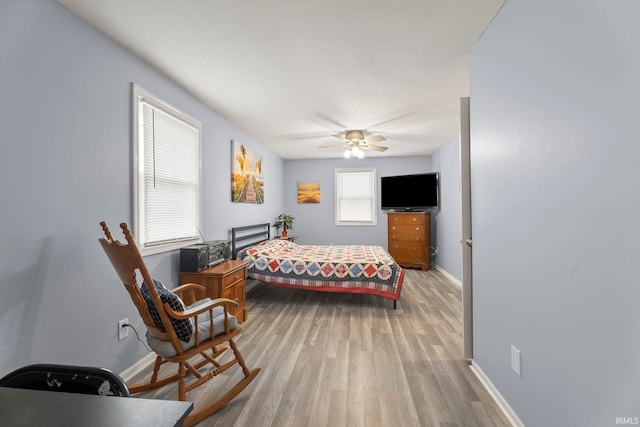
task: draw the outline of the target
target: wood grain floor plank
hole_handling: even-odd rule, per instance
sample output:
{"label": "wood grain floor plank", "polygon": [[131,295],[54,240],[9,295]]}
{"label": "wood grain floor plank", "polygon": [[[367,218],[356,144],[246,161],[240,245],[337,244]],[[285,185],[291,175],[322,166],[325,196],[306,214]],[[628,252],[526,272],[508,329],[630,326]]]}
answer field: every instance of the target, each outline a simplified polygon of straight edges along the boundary
{"label": "wood grain floor plank", "polygon": [[[261,284],[252,287],[247,296],[248,318],[236,342],[249,367],[261,367],[262,371],[253,383],[222,410],[198,424],[202,427],[236,426],[319,427],[449,426],[508,427],[509,423],[462,357],[461,288],[436,270],[423,271],[407,269],[401,298],[395,311],[391,301],[371,295],[338,294],[282,288]],[[186,396],[197,405],[230,387],[242,377],[241,373],[233,369]],[[135,397],[176,399],[175,387],[166,387],[160,390],[141,393]],[[147,374],[142,372],[136,380]]]}

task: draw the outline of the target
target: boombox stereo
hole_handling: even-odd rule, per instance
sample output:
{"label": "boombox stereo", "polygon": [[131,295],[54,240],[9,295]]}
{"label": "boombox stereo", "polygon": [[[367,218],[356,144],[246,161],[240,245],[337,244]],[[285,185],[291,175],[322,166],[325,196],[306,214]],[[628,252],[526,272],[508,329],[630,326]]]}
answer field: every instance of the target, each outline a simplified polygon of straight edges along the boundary
{"label": "boombox stereo", "polygon": [[230,258],[230,242],[227,240],[218,240],[214,241],[208,241],[180,249],[180,272],[198,272],[205,269],[223,262]]}

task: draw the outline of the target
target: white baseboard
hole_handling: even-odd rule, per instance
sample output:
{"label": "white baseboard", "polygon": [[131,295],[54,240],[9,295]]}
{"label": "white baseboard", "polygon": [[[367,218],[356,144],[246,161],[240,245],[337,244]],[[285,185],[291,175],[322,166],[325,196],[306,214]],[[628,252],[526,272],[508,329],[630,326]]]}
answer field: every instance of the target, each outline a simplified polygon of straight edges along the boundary
{"label": "white baseboard", "polygon": [[140,372],[149,365],[153,363],[156,357],[154,352],[149,353],[133,365],[123,371],[119,375],[124,379],[125,383],[130,381],[134,376]]}
{"label": "white baseboard", "polygon": [[474,361],[470,367],[474,373],[493,398],[513,427],[525,427],[524,423],[519,418],[515,412],[482,370]]}
{"label": "white baseboard", "polygon": [[437,265],[435,265],[435,269],[442,273],[444,275],[450,280],[452,281],[459,286],[462,287],[462,284],[460,280],[459,280],[455,277],[439,266]]}

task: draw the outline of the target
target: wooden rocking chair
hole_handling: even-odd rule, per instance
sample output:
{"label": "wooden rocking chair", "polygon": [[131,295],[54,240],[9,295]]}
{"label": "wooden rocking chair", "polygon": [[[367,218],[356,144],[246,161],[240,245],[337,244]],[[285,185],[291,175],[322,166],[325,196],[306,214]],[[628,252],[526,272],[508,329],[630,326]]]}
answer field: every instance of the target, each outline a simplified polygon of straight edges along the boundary
{"label": "wooden rocking chair", "polygon": [[[101,237],[99,241],[132,299],[147,329],[147,341],[157,355],[150,382],[128,385],[131,394],[163,386],[178,380],[178,400],[185,401],[187,392],[203,384],[236,364],[240,365],[244,376],[237,384],[217,399],[202,409],[198,408],[186,418],[185,426],[193,425],[221,409],[243,390],[259,374],[260,368],[248,369],[232,338],[241,333],[241,328],[234,316],[228,313],[228,307],[238,305],[234,301],[222,298],[211,300],[207,298],[197,299],[199,295],[204,298],[204,287],[196,284],[186,284],[169,291],[151,278],[128,227],[126,223],[119,224],[128,244],[124,244],[114,239],[105,222],[100,222],[107,239]],[[177,373],[158,378],[160,367],[167,362],[177,363]],[[218,362],[218,357],[225,353],[230,347],[233,353],[233,359],[225,363]],[[136,276],[142,276],[143,284],[138,286]],[[192,374],[194,378],[187,383],[187,374]],[[191,360],[200,356],[196,361]]]}

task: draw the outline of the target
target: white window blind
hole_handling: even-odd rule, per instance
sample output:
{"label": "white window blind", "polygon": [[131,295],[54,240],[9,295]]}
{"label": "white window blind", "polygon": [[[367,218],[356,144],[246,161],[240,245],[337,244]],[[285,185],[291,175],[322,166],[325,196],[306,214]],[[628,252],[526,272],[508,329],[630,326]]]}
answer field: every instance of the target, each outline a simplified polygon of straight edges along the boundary
{"label": "white window blind", "polygon": [[335,172],[336,196],[336,206],[335,221],[336,225],[376,225],[377,221],[375,179],[375,168],[337,168]]}
{"label": "white window blind", "polygon": [[134,216],[136,240],[143,254],[157,253],[178,248],[201,239],[200,232],[202,228],[201,157],[201,126],[200,122],[181,112],[134,84],[134,121],[135,129],[134,142],[136,155],[134,162],[135,174],[134,185],[135,201]]}

